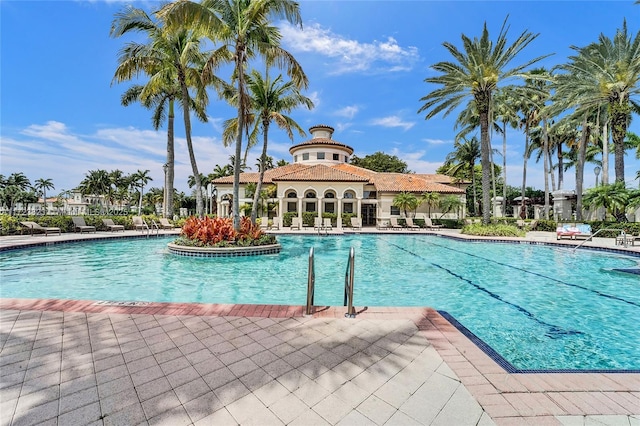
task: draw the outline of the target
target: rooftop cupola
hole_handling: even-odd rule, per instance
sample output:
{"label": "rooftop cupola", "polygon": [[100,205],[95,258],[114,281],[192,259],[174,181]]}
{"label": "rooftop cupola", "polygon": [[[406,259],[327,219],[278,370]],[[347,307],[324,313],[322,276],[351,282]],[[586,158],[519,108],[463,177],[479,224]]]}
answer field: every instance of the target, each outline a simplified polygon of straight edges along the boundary
{"label": "rooftop cupola", "polygon": [[309,128],[312,138],[299,144],[292,146],[289,151],[292,154],[294,163],[314,164],[334,164],[348,162],[349,157],[353,154],[353,148],[349,146],[331,139],[335,128],[325,125],[317,125]]}

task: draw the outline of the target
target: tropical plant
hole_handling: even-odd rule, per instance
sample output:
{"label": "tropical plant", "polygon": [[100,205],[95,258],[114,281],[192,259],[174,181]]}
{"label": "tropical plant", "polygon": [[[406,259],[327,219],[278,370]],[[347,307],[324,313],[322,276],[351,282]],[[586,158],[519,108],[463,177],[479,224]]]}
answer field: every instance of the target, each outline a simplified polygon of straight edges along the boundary
{"label": "tropical plant", "polygon": [[605,216],[603,220],[607,221],[607,213],[616,216],[616,211],[620,210],[624,212],[629,201],[629,192],[626,188],[623,182],[617,182],[607,185],[601,185],[587,190],[583,198],[584,204],[596,209],[600,207],[605,207]]}
{"label": "tropical plant", "polygon": [[569,62],[559,67],[564,73],[558,76],[558,98],[563,100],[563,107],[574,108],[578,112],[589,112],[603,105],[607,105],[612,138],[614,146],[615,180],[624,183],[624,140],[627,130],[630,114],[634,111],[639,113],[640,107],[634,99],[640,94],[640,32],[629,34],[625,20],[622,28],[617,30],[613,40],[601,33],[597,43],[592,43],[584,47],[570,46],[577,53],[569,57]]}
{"label": "tropical plant", "polygon": [[299,88],[306,88],[308,84],[307,78],[301,67],[291,54],[280,46],[281,35],[279,29],[271,24],[270,19],[283,19],[301,28],[302,23],[298,3],[291,0],[264,0],[260,1],[238,0],[204,0],[199,3],[188,1],[173,2],[163,9],[163,15],[175,26],[192,25],[204,32],[217,47],[209,57],[205,71],[211,71],[218,68],[221,64],[233,61],[233,76],[237,89],[237,111],[238,129],[236,137],[233,196],[233,223],[236,230],[240,229],[239,196],[239,184],[243,134],[248,127],[247,116],[250,112],[250,101],[248,97],[245,74],[249,59],[258,55],[264,58],[268,65],[275,64],[285,68],[294,85]]}
{"label": "tropical plant", "polygon": [[[155,20],[142,10],[129,6],[115,16],[111,29],[111,36],[118,37],[130,32],[141,32],[147,34],[147,44],[130,42],[121,51],[113,81],[119,82],[130,80],[142,72],[150,77],[146,85],[138,87],[134,86],[123,96],[122,104],[126,105],[138,99],[146,108],[154,108],[153,124],[156,130],[164,119],[165,111],[168,107],[169,122],[167,136],[167,181],[165,185],[167,192],[167,205],[172,205],[174,170],[174,135],[173,131],[174,101],[178,100],[182,104],[186,139],[189,156],[194,176],[200,176],[198,170],[192,143],[190,114],[192,110],[201,121],[207,121],[204,107],[208,100],[201,76],[207,53],[201,52],[202,44],[198,33],[186,26],[167,26],[160,20]],[[200,216],[203,212],[202,193],[196,192],[196,213]],[[189,93],[190,87],[196,91],[195,100]],[[196,186],[199,191],[201,184],[198,180]]]}
{"label": "tropical plant", "polygon": [[34,187],[37,191],[41,191],[43,195],[44,213],[46,216],[47,212],[47,202],[46,189],[55,189],[52,179],[48,178],[49,179],[39,178],[34,182]]}
{"label": "tropical plant", "polygon": [[275,243],[275,237],[264,233],[259,226],[252,223],[248,217],[241,218],[241,226],[239,230],[234,229],[232,220],[228,218],[194,217],[189,217],[182,226],[181,237],[174,242],[180,245],[184,245],[204,247],[221,247],[237,245],[240,246],[249,246],[271,244]]}
{"label": "tropical plant", "polygon": [[454,145],[455,151],[448,154],[445,159],[444,165],[448,168],[447,175],[454,176],[458,176],[461,172],[465,178],[470,178],[472,183],[473,201],[473,215],[477,216],[476,186],[475,171],[475,162],[481,157],[480,144],[476,136],[474,136],[470,139],[463,138],[455,140]]}
{"label": "tropical plant", "polygon": [[143,193],[144,193],[144,186],[148,183],[153,180],[149,175],[150,170],[139,170],[132,174],[130,178],[131,178],[131,186],[139,189],[139,196],[138,215],[141,214]]}
{"label": "tropical plant", "polygon": [[491,211],[490,186],[490,177],[491,171],[489,131],[491,100],[500,83],[514,77],[525,77],[523,70],[547,56],[537,57],[521,65],[509,69],[505,69],[527,45],[538,36],[524,30],[511,46],[507,44],[507,19],[505,19],[494,45],[491,39],[485,22],[481,37],[472,39],[462,34],[463,51],[445,41],[444,46],[454,58],[455,62],[441,62],[434,64],[431,68],[440,73],[438,76],[426,78],[424,82],[441,85],[438,89],[432,91],[421,99],[424,103],[417,113],[427,112],[425,119],[431,118],[442,112],[445,116],[458,108],[465,99],[472,99],[475,103],[480,121],[483,206],[483,224],[489,224]]}
{"label": "tropical plant", "polygon": [[1,178],[0,196],[2,198],[2,202],[9,205],[9,214],[13,216],[16,202],[25,201],[28,197],[27,191],[31,189],[30,180],[21,171],[16,173],[12,173],[8,178]]}
{"label": "tropical plant", "polygon": [[454,211],[459,215],[460,210],[464,204],[461,199],[457,196],[453,195],[442,197],[439,202],[439,208],[441,209],[442,215],[439,217],[441,218],[448,213]]}
{"label": "tropical plant", "polygon": [[419,204],[419,200],[413,193],[404,191],[399,193],[393,198],[392,205],[404,211],[405,217],[408,217],[408,210],[416,210]]}
{"label": "tropical plant", "polygon": [[436,207],[439,205],[440,199],[440,194],[432,191],[433,192],[424,192],[421,196],[419,201],[422,203],[426,203],[427,204],[428,212],[428,217],[431,218],[431,209],[432,207]]}

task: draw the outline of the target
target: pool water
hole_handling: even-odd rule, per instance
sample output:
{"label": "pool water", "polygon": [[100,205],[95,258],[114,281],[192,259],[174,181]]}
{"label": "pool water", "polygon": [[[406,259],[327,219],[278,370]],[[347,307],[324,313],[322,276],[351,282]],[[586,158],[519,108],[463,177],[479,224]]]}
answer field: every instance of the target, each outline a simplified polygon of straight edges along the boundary
{"label": "pool water", "polygon": [[312,236],[278,236],[282,249],[281,254],[252,257],[222,258],[184,257],[170,254],[166,247],[168,239],[159,238],[79,243],[0,252],[0,296],[6,298],[44,298],[128,301],[278,304],[302,305],[306,304],[306,286],[309,249],[314,246],[316,281],[315,304],[339,306],[343,304],[345,271],[350,246],[355,248],[354,302],[355,306],[428,306],[448,313],[519,370],[640,370],[640,281],[637,275],[614,271],[639,267],[640,258],[611,253],[539,245],[466,242],[432,235],[390,235]]}

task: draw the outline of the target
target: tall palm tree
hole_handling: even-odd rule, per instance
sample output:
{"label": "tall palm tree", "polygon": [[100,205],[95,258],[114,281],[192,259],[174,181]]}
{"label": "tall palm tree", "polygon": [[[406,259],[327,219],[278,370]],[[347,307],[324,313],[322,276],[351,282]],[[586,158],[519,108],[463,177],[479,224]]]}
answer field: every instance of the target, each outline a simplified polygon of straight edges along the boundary
{"label": "tall palm tree", "polygon": [[98,197],[100,201],[101,209],[102,210],[104,206],[105,196],[108,194],[111,180],[110,181],[109,173],[105,170],[100,169],[96,170],[89,170],[76,189],[84,195],[92,195]]}
{"label": "tall palm tree", "polygon": [[25,192],[31,188],[31,181],[21,172],[11,173],[8,178],[2,180],[2,197],[9,205],[9,214],[13,215],[16,202],[22,197],[24,197]]}
{"label": "tall palm tree", "polygon": [[287,69],[287,73],[295,85],[300,88],[306,88],[309,82],[300,65],[291,54],[280,46],[281,35],[279,29],[270,23],[270,19],[285,19],[294,26],[303,26],[298,3],[291,0],[204,0],[199,3],[188,1],[175,2],[164,7],[163,14],[175,25],[195,25],[198,29],[202,29],[218,48],[214,50],[208,61],[206,70],[212,71],[222,64],[233,60],[233,77],[236,84],[238,96],[237,109],[238,131],[236,137],[233,196],[233,224],[235,229],[240,229],[239,182],[242,150],[243,134],[248,127],[246,118],[250,111],[250,103],[247,92],[245,73],[250,59],[258,54],[265,59],[267,64],[274,64]]}
{"label": "tall palm tree", "polygon": [[506,161],[507,151],[507,126],[513,129],[517,128],[518,120],[516,102],[517,102],[515,90],[508,86],[498,90],[494,99],[493,116],[495,121],[500,123],[500,134],[502,134],[502,158],[503,162],[502,166],[503,178],[502,211],[506,213],[507,191],[507,165]]}
{"label": "tall palm tree", "polygon": [[[122,102],[125,106],[135,101],[139,101],[147,108],[154,109],[153,120],[154,128],[158,129],[168,112],[167,149],[167,180],[166,184],[167,196],[167,206],[173,205],[174,165],[175,161],[174,144],[174,103],[176,99],[182,105],[186,139],[192,170],[195,176],[199,174],[192,143],[190,114],[192,110],[200,121],[207,122],[205,107],[208,100],[201,76],[207,54],[201,51],[202,44],[198,33],[184,26],[167,27],[161,20],[155,20],[142,10],[130,6],[117,14],[112,24],[111,36],[118,37],[131,32],[142,32],[147,34],[147,44],[132,42],[128,43],[121,51],[113,81],[121,82],[129,80],[141,73],[149,75],[149,81],[143,86],[133,86],[123,95]],[[201,192],[196,190],[196,214],[201,215],[203,211],[203,202]],[[189,88],[194,88],[196,92],[195,99],[190,95]],[[198,190],[202,185],[197,181]]]}
{"label": "tall palm tree", "polygon": [[445,165],[449,165],[450,175],[457,176],[461,170],[464,174],[470,176],[472,182],[473,202],[473,214],[477,217],[477,210],[475,168],[476,161],[481,157],[480,143],[475,135],[470,139],[463,138],[455,140],[454,145],[455,151],[448,154],[445,159]]}
{"label": "tall palm tree", "polygon": [[414,210],[419,206],[419,201],[417,197],[413,193],[409,192],[400,192],[393,198],[392,205],[404,211],[405,217],[408,217],[408,210]]}
{"label": "tall palm tree", "polygon": [[426,192],[421,195],[420,201],[421,203],[425,203],[427,204],[428,212],[428,217],[431,218],[431,208],[434,207],[438,206],[440,201],[440,194],[436,192],[430,191],[432,192]]}
{"label": "tall palm tree", "polygon": [[625,20],[621,29],[617,30],[613,40],[601,33],[598,43],[593,43],[581,48],[574,46],[570,47],[578,53],[569,57],[569,62],[558,68],[566,72],[559,76],[557,89],[558,97],[564,100],[564,107],[574,108],[578,111],[591,111],[606,103],[608,107],[608,114],[614,148],[615,178],[616,182],[624,182],[624,156],[625,152],[624,141],[629,121],[629,117],[632,111],[640,112],[640,106],[635,99],[640,95],[640,31],[635,34],[629,34]]}
{"label": "tall palm tree", "polygon": [[490,176],[491,170],[489,133],[490,109],[493,95],[499,84],[513,77],[523,77],[524,69],[547,56],[537,57],[513,68],[505,69],[526,46],[538,36],[525,30],[511,45],[507,45],[507,19],[505,19],[495,43],[492,42],[485,22],[481,37],[472,39],[462,34],[463,52],[447,41],[443,45],[453,57],[455,62],[441,62],[434,64],[431,68],[440,73],[439,76],[426,78],[425,82],[443,86],[420,98],[424,103],[418,112],[427,112],[426,119],[431,118],[442,112],[445,116],[461,105],[464,100],[473,99],[480,119],[483,204],[483,224],[490,223]]}
{"label": "tall palm tree", "polygon": [[[284,82],[281,75],[271,81],[267,72],[264,78],[257,70],[253,70],[250,74],[246,76],[248,91],[250,95],[250,107],[252,112],[251,116],[255,122],[255,128],[260,129],[263,137],[262,153],[259,159],[259,176],[253,198],[253,203],[251,213],[251,219],[254,224],[257,218],[257,208],[267,164],[268,133],[271,123],[275,122],[277,126],[286,132],[288,137],[293,141],[293,130],[297,131],[300,136],[304,137],[306,133],[294,119],[285,114],[300,106],[304,106],[311,110],[314,106],[312,100],[302,94],[293,82]],[[237,127],[237,120],[234,125]]]}
{"label": "tall palm tree", "polygon": [[40,178],[34,182],[34,189],[39,190],[37,191],[42,191],[43,195],[44,213],[46,216],[47,212],[47,202],[46,189],[55,189],[52,179],[48,178],[46,179]]}

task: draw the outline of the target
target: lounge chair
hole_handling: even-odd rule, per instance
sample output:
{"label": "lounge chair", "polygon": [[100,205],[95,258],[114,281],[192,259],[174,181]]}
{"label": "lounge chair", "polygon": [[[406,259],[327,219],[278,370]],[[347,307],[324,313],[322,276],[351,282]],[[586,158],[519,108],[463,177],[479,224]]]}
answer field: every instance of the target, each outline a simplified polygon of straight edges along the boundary
{"label": "lounge chair", "polygon": [[407,227],[413,230],[417,230],[421,227],[413,222],[413,218],[407,217],[406,219],[405,217],[406,225]]}
{"label": "lounge chair", "polygon": [[361,230],[361,222],[360,218],[356,217],[351,217],[350,220],[351,226],[354,230],[357,229]]}
{"label": "lounge chair", "polygon": [[272,219],[272,223],[270,227],[271,230],[280,229],[280,218],[277,216]]}
{"label": "lounge chair", "polygon": [[324,218],[323,221],[323,228],[326,230],[332,230],[332,222],[331,218]]}
{"label": "lounge chair", "polygon": [[57,227],[43,227],[36,222],[28,221],[21,221],[21,225],[29,229],[30,231],[30,235],[34,235],[34,231],[44,233],[46,237],[50,233],[56,233],[61,234],[61,229]]}
{"label": "lounge chair", "polygon": [[299,230],[301,229],[300,218],[298,217],[293,217],[291,221],[290,230]]}
{"label": "lounge chair", "polygon": [[108,228],[106,229],[111,232],[116,231],[123,231],[123,233],[125,229],[124,225],[119,225],[114,223],[112,219],[102,219],[103,225]]}
{"label": "lounge chair", "polygon": [[261,217],[260,220],[260,229],[263,230],[268,230],[269,228],[269,221],[268,217]]}
{"label": "lounge chair", "polygon": [[590,225],[586,224],[577,224],[575,228],[579,231],[574,235],[575,240],[576,239],[581,238],[587,239],[591,237],[592,235],[592,230]]}
{"label": "lounge chair", "polygon": [[142,231],[146,229],[148,230],[149,228],[147,224],[141,216],[132,216],[133,228],[136,230],[140,230]]}
{"label": "lounge chair", "polygon": [[430,229],[444,228],[444,225],[434,225],[432,222],[431,218],[427,217],[425,217],[425,228]]}
{"label": "lounge chair", "polygon": [[322,230],[323,228],[322,218],[320,217],[315,217],[314,220],[314,230]]}
{"label": "lounge chair", "polygon": [[72,217],[72,219],[74,226],[74,232],[79,231],[80,233],[87,232],[96,232],[96,227],[87,225],[83,217]]}
{"label": "lounge chair", "polygon": [[556,231],[557,240],[559,240],[563,238],[566,238],[573,239],[575,235],[579,233],[579,231],[575,226],[571,226],[567,224],[558,224]]}
{"label": "lounge chair", "polygon": [[174,225],[169,222],[167,218],[159,218],[159,222],[161,230],[162,229],[174,229],[175,227]]}
{"label": "lounge chair", "polygon": [[398,222],[397,218],[393,217],[391,217],[390,220],[390,225],[392,229],[402,229],[403,227],[403,226],[398,224]]}

